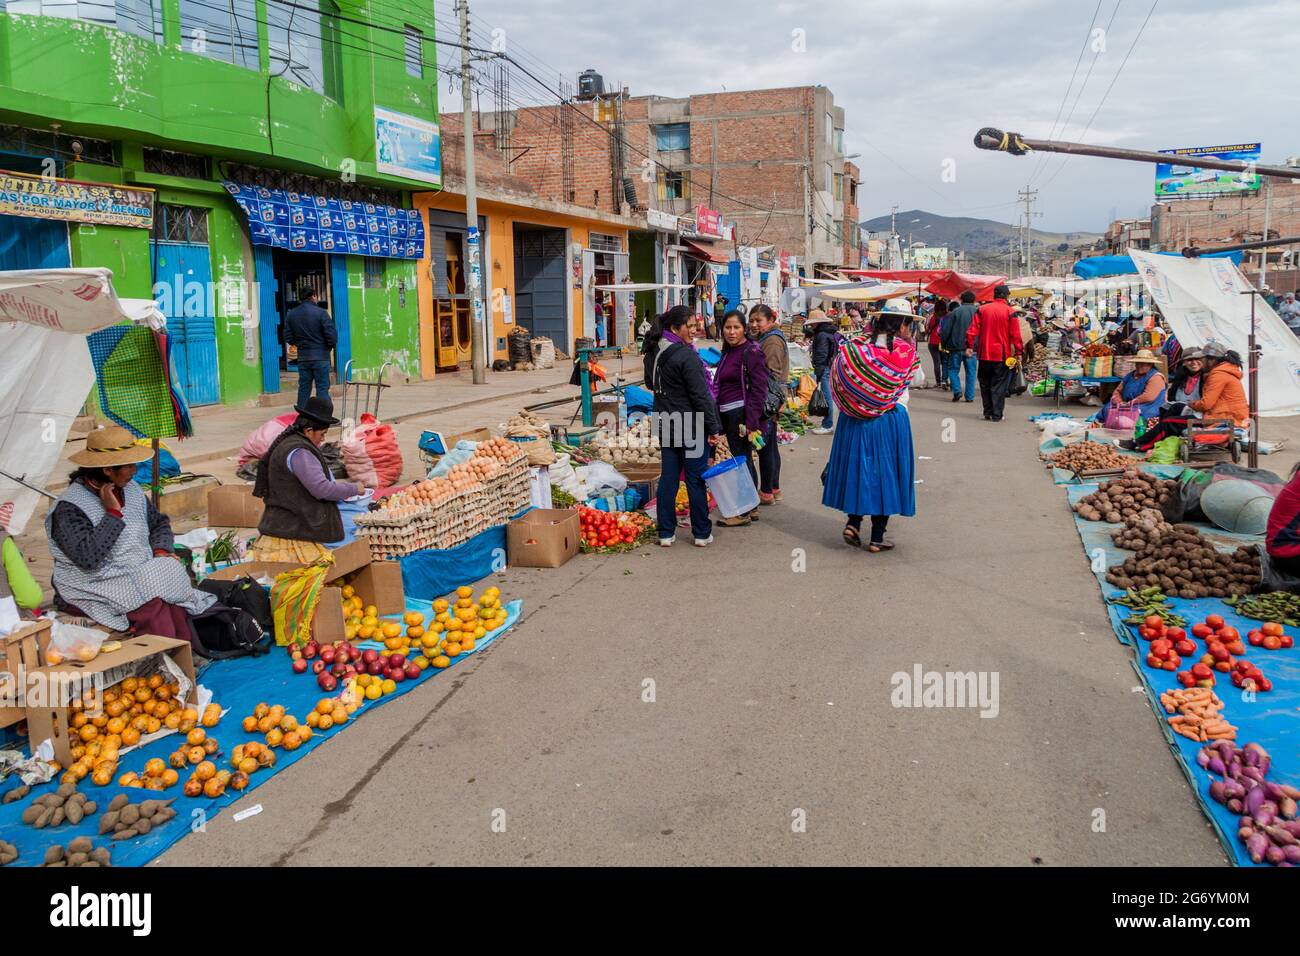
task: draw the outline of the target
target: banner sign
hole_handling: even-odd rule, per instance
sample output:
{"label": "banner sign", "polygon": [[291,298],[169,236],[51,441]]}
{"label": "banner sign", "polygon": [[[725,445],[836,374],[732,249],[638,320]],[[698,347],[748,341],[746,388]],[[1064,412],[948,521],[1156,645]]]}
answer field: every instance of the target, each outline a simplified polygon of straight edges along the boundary
{"label": "banner sign", "polygon": [[[1196,198],[1258,191],[1261,185],[1261,177],[1253,170],[1261,156],[1261,143],[1222,146],[1161,150],[1175,158],[1169,163],[1156,164],[1155,195],[1160,199]],[[1250,168],[1237,172],[1213,169],[1203,169],[1195,165],[1198,156],[1250,164]]]}
{"label": "banner sign", "polygon": [[647,209],[646,214],[647,224],[654,228],[672,232],[678,231],[679,224],[677,216],[673,214],[654,209]]}
{"label": "banner sign", "polygon": [[374,114],[376,171],[436,185],[442,185],[439,127],[437,123],[375,107]]}
{"label": "banner sign", "polygon": [[306,252],[330,253],[417,260],[423,258],[425,237],[423,221],[418,210],[318,196],[227,181],[223,184],[247,216],[252,244]]}
{"label": "banner sign", "polygon": [[701,235],[722,236],[721,214],[701,205],[696,208],[696,232]]}
{"label": "banner sign", "polygon": [[32,176],[0,171],[0,214],[84,223],[134,227],[150,229],[153,223],[154,193],[152,189],[47,177]]}

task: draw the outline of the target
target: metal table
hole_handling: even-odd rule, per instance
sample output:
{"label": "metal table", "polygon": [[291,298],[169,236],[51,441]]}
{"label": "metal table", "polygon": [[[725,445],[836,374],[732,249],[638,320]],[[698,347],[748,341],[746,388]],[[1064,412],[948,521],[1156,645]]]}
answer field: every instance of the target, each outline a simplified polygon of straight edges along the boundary
{"label": "metal table", "polygon": [[1055,406],[1059,408],[1061,391],[1064,383],[1069,382],[1077,382],[1085,386],[1118,383],[1123,379],[1119,376],[1098,377],[1086,376],[1060,376],[1053,374],[1048,376],[1054,381],[1053,395],[1055,400]]}

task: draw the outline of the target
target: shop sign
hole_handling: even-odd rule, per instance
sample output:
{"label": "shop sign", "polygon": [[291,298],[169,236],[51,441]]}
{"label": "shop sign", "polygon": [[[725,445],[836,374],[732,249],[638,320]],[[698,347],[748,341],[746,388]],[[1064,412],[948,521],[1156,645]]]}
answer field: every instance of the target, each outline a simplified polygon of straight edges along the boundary
{"label": "shop sign", "polygon": [[376,107],[374,111],[374,123],[376,171],[436,185],[442,185],[439,127],[437,123]]}
{"label": "shop sign", "polygon": [[722,237],[722,227],[721,214],[702,205],[696,208],[696,230],[697,234]]}
{"label": "shop sign", "polygon": [[223,185],[246,215],[253,245],[270,246],[304,252],[353,254],[375,257],[419,260],[424,254],[424,225],[418,210],[320,196],[227,181]]}
{"label": "shop sign", "polygon": [[646,213],[647,221],[648,225],[654,228],[675,233],[679,229],[678,218],[676,215],[654,209],[648,209]]}
{"label": "shop sign", "polygon": [[38,177],[0,171],[0,214],[53,220],[151,229],[153,222],[154,190],[140,187],[78,181],[53,177]]}

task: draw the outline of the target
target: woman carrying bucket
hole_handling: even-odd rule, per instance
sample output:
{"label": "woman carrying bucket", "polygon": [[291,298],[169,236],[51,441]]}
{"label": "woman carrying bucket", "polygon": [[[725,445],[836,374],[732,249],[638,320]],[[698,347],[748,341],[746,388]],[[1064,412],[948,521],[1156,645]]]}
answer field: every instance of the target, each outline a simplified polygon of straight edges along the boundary
{"label": "woman carrying bucket", "polygon": [[823,504],[848,514],[842,538],[852,547],[862,547],[861,528],[863,515],[871,515],[871,535],[866,549],[875,554],[895,547],[885,536],[890,515],[915,515],[913,444],[906,404],[908,386],[920,362],[907,325],[912,316],[895,311],[877,313],[867,340],[848,340],[842,345],[830,371],[831,386],[835,404],[841,415],[824,475]]}
{"label": "woman carrying bucket", "polygon": [[[764,355],[760,347],[748,337],[746,317],[740,310],[731,310],[721,319],[722,356],[716,368],[712,386],[718,405],[724,437],[732,456],[745,462],[753,484],[757,487],[758,475],[751,455],[752,443],[761,433],[763,408],[767,392],[768,371]],[[749,513],[721,519],[718,523],[728,527],[745,525],[758,516],[757,509]]]}

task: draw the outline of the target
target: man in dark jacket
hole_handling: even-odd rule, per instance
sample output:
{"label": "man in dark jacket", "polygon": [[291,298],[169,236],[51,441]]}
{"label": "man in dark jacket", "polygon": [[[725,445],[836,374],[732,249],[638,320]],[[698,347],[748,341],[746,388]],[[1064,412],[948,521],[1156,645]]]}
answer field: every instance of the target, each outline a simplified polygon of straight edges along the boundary
{"label": "man in dark jacket", "polygon": [[814,375],[829,408],[819,427],[812,428],[813,434],[830,434],[834,426],[834,412],[830,396],[829,371],[838,349],[837,341],[838,337],[833,321],[820,309],[815,309],[810,312],[808,319],[808,327],[811,332],[810,358],[813,366]]}
{"label": "man in dark jacket", "polygon": [[940,331],[941,345],[947,353],[949,365],[948,379],[952,389],[952,401],[957,403],[963,396],[962,378],[961,371],[965,370],[964,398],[966,402],[974,402],[978,361],[974,356],[966,356],[966,335],[978,309],[974,292],[967,290],[961,294],[961,305],[944,316]]}
{"label": "man in dark jacket", "polygon": [[299,385],[297,406],[304,407],[312,393],[312,385],[314,380],[318,397],[329,398],[330,353],[337,343],[337,332],[329,313],[317,304],[318,294],[309,289],[304,300],[292,309],[286,317],[286,342],[298,348]]}

